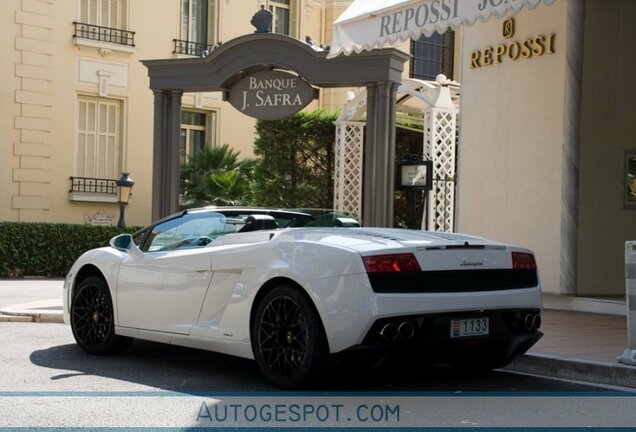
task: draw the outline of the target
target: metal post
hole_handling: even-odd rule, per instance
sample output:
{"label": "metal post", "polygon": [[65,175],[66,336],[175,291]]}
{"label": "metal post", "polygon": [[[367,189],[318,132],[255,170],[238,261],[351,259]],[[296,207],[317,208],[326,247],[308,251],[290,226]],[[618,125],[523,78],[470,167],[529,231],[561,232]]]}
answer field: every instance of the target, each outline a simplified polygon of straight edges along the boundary
{"label": "metal post", "polygon": [[120,202],[120,212],[119,219],[117,225],[117,227],[121,228],[125,228],[126,225],[125,224],[124,214],[126,205],[126,203],[122,202]]}
{"label": "metal post", "polygon": [[627,312],[628,347],[618,359],[619,363],[636,366],[636,241],[627,241],[625,244],[625,270],[626,280]]}

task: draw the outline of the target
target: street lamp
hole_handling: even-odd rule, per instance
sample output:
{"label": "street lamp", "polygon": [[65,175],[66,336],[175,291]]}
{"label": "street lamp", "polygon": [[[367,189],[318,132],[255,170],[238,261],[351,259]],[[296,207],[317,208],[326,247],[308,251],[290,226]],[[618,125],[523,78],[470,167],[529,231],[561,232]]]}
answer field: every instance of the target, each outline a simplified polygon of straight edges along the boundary
{"label": "street lamp", "polygon": [[134,182],[132,178],[128,177],[130,173],[126,172],[122,172],[122,177],[116,181],[116,185],[118,188],[118,201],[120,205],[120,214],[119,219],[117,225],[120,228],[124,228],[125,226],[124,214],[125,208],[129,201],[131,194],[132,187],[134,186]]}

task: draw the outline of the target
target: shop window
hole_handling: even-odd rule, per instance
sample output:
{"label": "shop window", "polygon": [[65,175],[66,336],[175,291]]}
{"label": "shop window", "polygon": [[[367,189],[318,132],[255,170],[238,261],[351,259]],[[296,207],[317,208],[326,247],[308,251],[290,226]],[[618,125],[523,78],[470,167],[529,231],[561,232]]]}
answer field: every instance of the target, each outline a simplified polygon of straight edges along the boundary
{"label": "shop window", "polygon": [[216,133],[216,112],[212,111],[208,112],[201,112],[189,111],[183,110],[181,116],[180,145],[180,164],[186,164],[189,158],[202,150],[207,146],[211,147],[216,145],[215,139]]}
{"label": "shop window", "polygon": [[625,190],[624,197],[625,207],[636,208],[636,152],[626,152],[625,155]]}
{"label": "shop window", "polygon": [[453,75],[454,49],[454,32],[449,30],[443,34],[433,33],[430,37],[422,36],[417,40],[412,40],[410,49],[412,57],[410,64],[410,77],[413,78],[427,80],[435,80],[436,76],[441,73],[452,79]]}
{"label": "shop window", "polygon": [[121,139],[120,135],[121,113],[121,103],[118,101],[100,98],[80,97],[78,101],[76,175],[81,178],[100,179],[119,179],[120,171]]}

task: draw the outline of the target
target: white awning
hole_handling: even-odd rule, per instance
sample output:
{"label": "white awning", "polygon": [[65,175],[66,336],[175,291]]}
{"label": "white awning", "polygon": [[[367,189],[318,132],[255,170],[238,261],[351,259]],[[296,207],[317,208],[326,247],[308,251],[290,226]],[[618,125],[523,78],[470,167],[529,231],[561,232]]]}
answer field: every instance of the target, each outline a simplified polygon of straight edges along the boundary
{"label": "white awning", "polygon": [[334,33],[328,58],[334,57],[341,53],[348,54],[395,44],[409,38],[418,39],[422,34],[429,36],[436,31],[443,34],[449,27],[455,29],[463,24],[471,25],[478,19],[485,21],[494,15],[498,17],[519,12],[524,7],[534,9],[539,3],[552,4],[556,0],[355,0],[334,23]]}

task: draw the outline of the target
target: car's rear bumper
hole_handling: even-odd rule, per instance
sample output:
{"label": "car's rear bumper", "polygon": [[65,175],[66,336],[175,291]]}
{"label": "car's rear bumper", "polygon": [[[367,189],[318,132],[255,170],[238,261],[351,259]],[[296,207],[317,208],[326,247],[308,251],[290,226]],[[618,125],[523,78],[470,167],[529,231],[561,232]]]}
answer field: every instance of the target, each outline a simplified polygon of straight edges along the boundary
{"label": "car's rear bumper", "polygon": [[[540,318],[535,325],[527,326],[526,319],[528,315],[540,317],[540,310],[524,308],[522,309],[496,310],[480,310],[459,312],[387,317],[376,320],[367,333],[362,343],[355,345],[335,354],[336,359],[355,361],[362,359],[378,358],[386,354],[409,354],[432,363],[460,363],[462,359],[490,359],[494,362],[513,358],[524,353],[540,339],[542,334],[538,329]],[[466,337],[452,337],[451,321],[455,319],[489,317],[489,335]],[[412,323],[414,332],[404,332],[388,339],[381,330],[392,324],[398,327],[403,323]]]}

